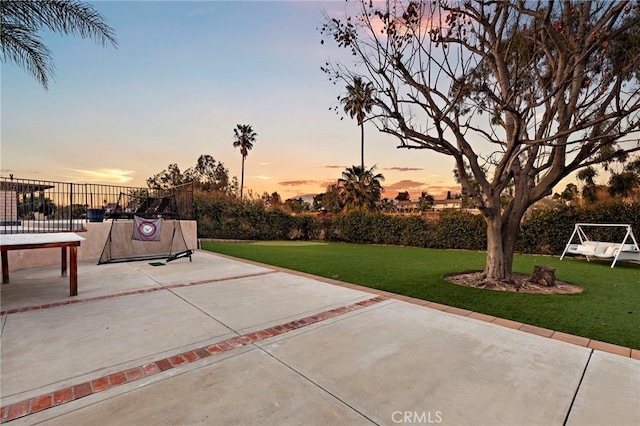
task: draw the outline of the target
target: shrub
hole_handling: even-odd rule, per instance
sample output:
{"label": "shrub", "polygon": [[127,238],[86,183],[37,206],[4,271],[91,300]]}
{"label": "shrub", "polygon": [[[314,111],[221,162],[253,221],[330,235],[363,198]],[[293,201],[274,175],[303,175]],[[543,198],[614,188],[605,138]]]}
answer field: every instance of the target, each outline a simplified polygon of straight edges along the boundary
{"label": "shrub", "polygon": [[293,220],[289,236],[290,239],[305,240],[320,240],[324,239],[323,224],[322,218],[309,214],[304,214],[298,215],[292,217]]}
{"label": "shrub", "polygon": [[400,233],[400,237],[401,241],[400,244],[408,246],[427,247],[432,247],[431,241],[433,238],[433,233],[436,226],[419,216],[410,216],[404,219],[404,225]]}
{"label": "shrub", "polygon": [[[546,207],[533,210],[523,221],[520,227],[520,231],[516,245],[516,250],[527,253],[547,254],[558,255],[562,253],[574,229],[575,223],[599,223],[603,224],[620,223],[631,224],[634,231],[640,230],[640,203],[628,204],[618,201],[597,204],[592,206],[583,207],[565,206]],[[621,241],[624,236],[624,230],[619,228],[595,228],[589,230],[589,237],[595,240],[604,241]]]}
{"label": "shrub", "polygon": [[521,224],[519,233],[516,243],[516,251],[528,253],[549,254],[553,254],[562,253],[567,242],[573,232],[575,223],[579,221],[578,208],[562,205],[560,206],[539,208],[531,211],[525,218]]}
{"label": "shrub", "polygon": [[[194,211],[198,224],[198,237],[206,238],[261,240],[290,239],[336,241],[365,244],[382,244],[454,249],[485,250],[487,242],[484,217],[461,210],[444,210],[437,221],[429,221],[421,216],[398,216],[375,212],[355,211],[328,216],[311,213],[294,215],[277,208],[267,208],[259,201],[243,200],[217,193],[199,193],[194,196]],[[539,207],[531,210],[522,221],[516,244],[516,251],[531,253],[558,255],[563,251],[576,223],[630,223],[636,232],[640,232],[640,203],[609,202],[586,207],[566,206]],[[598,229],[593,231],[591,237],[603,241],[622,241],[623,230]]]}
{"label": "shrub", "polygon": [[332,222],[332,233],[336,241],[359,243],[369,243],[373,242],[372,233],[372,229],[370,228],[368,219],[372,214],[361,211],[353,211],[345,214],[339,214],[335,216]]}
{"label": "shrub", "polygon": [[431,247],[438,248],[446,248],[476,250],[482,250],[486,249],[487,243],[487,230],[486,223],[483,217],[466,211],[453,209],[443,211],[434,229]]}

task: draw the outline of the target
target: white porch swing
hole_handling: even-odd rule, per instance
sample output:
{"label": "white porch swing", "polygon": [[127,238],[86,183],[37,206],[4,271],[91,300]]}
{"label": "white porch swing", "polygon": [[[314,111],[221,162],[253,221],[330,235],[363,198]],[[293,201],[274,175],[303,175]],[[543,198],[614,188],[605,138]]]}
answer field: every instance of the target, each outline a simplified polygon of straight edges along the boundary
{"label": "white porch swing", "polygon": [[[618,261],[640,261],[640,248],[633,232],[631,225],[627,224],[599,224],[577,223],[573,232],[564,250],[560,259],[561,261],[568,254],[585,256],[588,262],[590,257],[606,259],[613,259],[611,266],[612,269]],[[590,240],[585,229],[591,227],[619,227],[626,228],[626,233],[622,241],[618,243],[597,241]],[[574,241],[576,234],[579,239],[579,243]]]}

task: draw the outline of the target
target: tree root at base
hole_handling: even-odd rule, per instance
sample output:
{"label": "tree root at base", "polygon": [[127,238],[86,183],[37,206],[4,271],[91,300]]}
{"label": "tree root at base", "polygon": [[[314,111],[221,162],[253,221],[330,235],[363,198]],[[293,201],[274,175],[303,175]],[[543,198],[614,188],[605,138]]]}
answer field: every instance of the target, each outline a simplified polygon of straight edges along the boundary
{"label": "tree root at base", "polygon": [[454,284],[481,289],[512,292],[517,292],[537,294],[575,294],[580,293],[584,290],[576,285],[561,281],[556,280],[554,286],[550,287],[529,281],[532,275],[513,273],[512,280],[501,280],[487,279],[485,274],[481,271],[464,271],[466,272],[448,274],[443,276],[442,278]]}

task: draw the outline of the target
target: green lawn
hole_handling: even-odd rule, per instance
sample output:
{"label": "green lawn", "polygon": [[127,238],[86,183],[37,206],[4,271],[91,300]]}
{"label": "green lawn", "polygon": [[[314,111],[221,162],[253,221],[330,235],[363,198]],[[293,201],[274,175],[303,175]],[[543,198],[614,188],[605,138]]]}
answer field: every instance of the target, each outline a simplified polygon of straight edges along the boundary
{"label": "green lawn", "polygon": [[583,259],[566,259],[560,262],[558,257],[515,255],[514,268],[516,272],[530,273],[535,265],[555,266],[557,279],[579,285],[585,290],[578,295],[540,295],[482,290],[454,285],[440,278],[447,273],[484,269],[485,254],[480,252],[427,249],[406,247],[345,244],[297,244],[272,242],[240,243],[202,242],[203,249],[365,286],[457,307],[636,349],[640,349],[640,265],[621,262],[612,269],[609,262],[596,261],[588,262]]}

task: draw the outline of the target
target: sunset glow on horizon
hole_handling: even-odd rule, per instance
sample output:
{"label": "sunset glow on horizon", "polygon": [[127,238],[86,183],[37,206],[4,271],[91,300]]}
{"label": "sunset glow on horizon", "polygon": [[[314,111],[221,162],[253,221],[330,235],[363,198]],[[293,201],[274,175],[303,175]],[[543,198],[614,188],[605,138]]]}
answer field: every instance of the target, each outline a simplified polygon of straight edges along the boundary
{"label": "sunset glow on horizon", "polygon": [[[360,163],[360,128],[337,106],[337,98],[344,94],[344,87],[332,84],[320,69],[327,59],[349,61],[351,56],[328,43],[320,44],[323,12],[345,6],[337,2],[249,2],[237,1],[169,2],[115,1],[92,3],[116,33],[119,48],[102,47],[79,37],[42,33],[42,40],[51,50],[56,72],[47,92],[24,70],[12,63],[2,63],[2,153],[1,176],[28,179],[98,183],[129,186],[146,186],[146,179],[159,173],[175,162],[182,171],[194,166],[199,156],[208,153],[240,179],[241,155],[233,146],[233,128],[238,124],[251,124],[258,138],[245,163],[245,189],[256,195],[277,192],[285,199],[318,194],[337,181],[346,167]],[[395,198],[398,192],[408,191],[415,200],[425,191],[438,199],[461,190],[453,178],[453,159],[425,150],[397,150],[398,141],[365,124],[365,164],[385,176],[383,198]]]}

